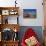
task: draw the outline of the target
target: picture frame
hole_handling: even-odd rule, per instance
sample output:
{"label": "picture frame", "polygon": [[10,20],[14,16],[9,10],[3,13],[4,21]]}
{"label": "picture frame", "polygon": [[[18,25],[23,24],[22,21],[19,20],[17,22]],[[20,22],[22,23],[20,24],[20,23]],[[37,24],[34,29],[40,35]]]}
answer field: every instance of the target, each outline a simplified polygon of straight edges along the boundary
{"label": "picture frame", "polygon": [[11,15],[15,15],[19,13],[15,10],[10,10],[9,13]]}
{"label": "picture frame", "polygon": [[23,9],[23,18],[36,18],[37,14],[37,13],[36,9]]}
{"label": "picture frame", "polygon": [[9,15],[9,10],[2,10],[2,15]]}

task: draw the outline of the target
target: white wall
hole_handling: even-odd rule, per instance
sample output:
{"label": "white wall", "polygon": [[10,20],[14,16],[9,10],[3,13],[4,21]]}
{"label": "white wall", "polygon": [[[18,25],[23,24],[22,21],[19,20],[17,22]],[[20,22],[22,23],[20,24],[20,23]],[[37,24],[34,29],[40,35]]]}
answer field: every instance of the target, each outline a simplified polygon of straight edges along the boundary
{"label": "white wall", "polygon": [[[19,24],[22,26],[43,26],[44,22],[43,24],[43,16],[44,18],[43,13],[43,9],[42,2],[44,1],[40,0],[17,0],[17,2],[18,4],[16,5],[20,7],[19,12],[20,17],[19,18]],[[28,19],[24,19],[23,16],[23,9],[37,9],[37,18],[35,19],[30,19],[32,18]],[[14,1],[16,0],[8,0],[10,1],[6,0],[0,0],[0,6],[4,7],[5,5],[5,7],[9,6],[7,7],[11,6],[15,6],[15,5]]]}

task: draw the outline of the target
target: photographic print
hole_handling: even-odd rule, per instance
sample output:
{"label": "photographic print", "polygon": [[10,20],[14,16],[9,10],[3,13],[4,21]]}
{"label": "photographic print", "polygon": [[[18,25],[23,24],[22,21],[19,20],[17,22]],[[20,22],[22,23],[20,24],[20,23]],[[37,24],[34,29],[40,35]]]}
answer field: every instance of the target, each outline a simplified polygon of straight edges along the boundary
{"label": "photographic print", "polygon": [[23,17],[26,18],[36,18],[36,13],[37,15],[36,10],[37,9],[23,9]]}
{"label": "photographic print", "polygon": [[9,15],[9,10],[2,10],[2,15]]}

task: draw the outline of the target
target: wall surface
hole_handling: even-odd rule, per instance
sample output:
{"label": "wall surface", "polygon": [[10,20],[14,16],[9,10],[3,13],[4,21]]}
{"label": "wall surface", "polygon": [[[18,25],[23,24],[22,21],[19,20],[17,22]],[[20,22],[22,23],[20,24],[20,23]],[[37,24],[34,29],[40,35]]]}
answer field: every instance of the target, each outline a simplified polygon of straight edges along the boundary
{"label": "wall surface", "polygon": [[[18,2],[17,6],[20,7],[19,10],[19,16],[20,14],[19,19],[19,24],[22,26],[43,26],[44,22],[43,24],[43,17],[44,19],[43,13],[43,9],[42,2],[44,1],[40,0],[17,0],[17,4]],[[24,19],[23,16],[23,9],[36,9],[37,11],[37,17],[34,19],[30,19],[32,18],[28,19]],[[0,7],[5,7],[3,6],[7,7],[11,7],[10,6],[12,7],[16,5],[15,4],[14,1],[16,0],[8,0],[10,1],[6,0],[0,0]]]}

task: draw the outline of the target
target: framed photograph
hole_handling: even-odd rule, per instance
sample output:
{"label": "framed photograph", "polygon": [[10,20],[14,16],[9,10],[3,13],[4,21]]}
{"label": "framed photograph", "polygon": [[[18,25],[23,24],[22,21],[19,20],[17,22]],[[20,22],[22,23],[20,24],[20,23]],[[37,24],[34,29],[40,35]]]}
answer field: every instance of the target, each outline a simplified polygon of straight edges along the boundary
{"label": "framed photograph", "polygon": [[2,15],[9,15],[9,10],[2,10]]}
{"label": "framed photograph", "polygon": [[23,17],[26,18],[36,18],[37,14],[36,9],[23,9]]}
{"label": "framed photograph", "polygon": [[9,13],[11,15],[16,15],[18,12],[14,10],[10,10]]}

